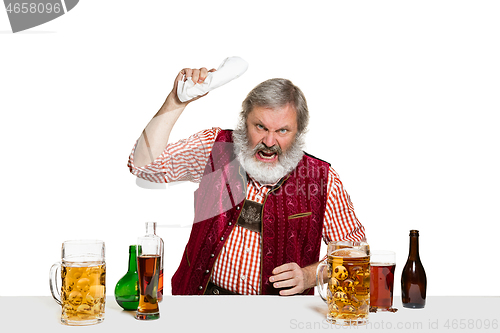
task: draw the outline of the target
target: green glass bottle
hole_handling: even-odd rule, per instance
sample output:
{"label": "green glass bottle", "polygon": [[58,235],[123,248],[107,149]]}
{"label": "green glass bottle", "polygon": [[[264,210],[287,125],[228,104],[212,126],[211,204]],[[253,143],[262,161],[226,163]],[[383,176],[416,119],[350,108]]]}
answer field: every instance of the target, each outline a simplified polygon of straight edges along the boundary
{"label": "green glass bottle", "polygon": [[115,289],[115,298],[117,303],[125,310],[137,310],[139,302],[139,298],[140,294],[138,282],[137,262],[137,258],[136,245],[129,245],[129,257],[128,270],[126,274],[117,282]]}

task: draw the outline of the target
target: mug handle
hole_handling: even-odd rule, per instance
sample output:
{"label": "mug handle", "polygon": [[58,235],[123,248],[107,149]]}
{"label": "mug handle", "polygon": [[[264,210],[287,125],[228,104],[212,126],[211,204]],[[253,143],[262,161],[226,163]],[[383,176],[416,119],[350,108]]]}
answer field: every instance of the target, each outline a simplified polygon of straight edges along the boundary
{"label": "mug handle", "polygon": [[318,293],[325,303],[327,303],[326,295],[326,291],[324,290],[328,288],[328,283],[326,283],[326,288],[323,280],[324,272],[323,274],[324,268],[328,266],[327,262],[327,258],[326,260],[321,261],[319,265],[317,266],[316,277],[316,286]]}
{"label": "mug handle", "polygon": [[52,265],[50,271],[49,282],[52,296],[59,305],[62,305],[61,299],[60,290],[57,286],[57,272],[60,271],[62,263],[59,261]]}

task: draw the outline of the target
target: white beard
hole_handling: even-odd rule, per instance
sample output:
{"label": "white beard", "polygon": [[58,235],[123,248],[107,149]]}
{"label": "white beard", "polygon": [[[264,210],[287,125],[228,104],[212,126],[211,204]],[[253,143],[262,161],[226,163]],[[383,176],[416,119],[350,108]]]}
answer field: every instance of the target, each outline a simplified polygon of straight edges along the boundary
{"label": "white beard", "polygon": [[232,133],[234,145],[234,151],[239,162],[248,174],[262,185],[267,184],[273,184],[289,173],[294,170],[304,155],[303,148],[305,145],[303,135],[297,135],[291,147],[286,151],[279,155],[275,163],[267,163],[259,161],[255,157],[256,152],[255,147],[249,147],[248,135],[245,121],[241,120],[236,128]]}

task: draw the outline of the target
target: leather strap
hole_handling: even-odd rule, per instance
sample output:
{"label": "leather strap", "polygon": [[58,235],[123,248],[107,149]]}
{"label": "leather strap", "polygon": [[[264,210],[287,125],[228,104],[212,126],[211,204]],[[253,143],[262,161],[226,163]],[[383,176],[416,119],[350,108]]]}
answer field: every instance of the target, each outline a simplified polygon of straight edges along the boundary
{"label": "leather strap", "polygon": [[235,293],[228,290],[220,287],[214,284],[213,282],[209,281],[206,289],[204,295],[240,295],[237,293]]}

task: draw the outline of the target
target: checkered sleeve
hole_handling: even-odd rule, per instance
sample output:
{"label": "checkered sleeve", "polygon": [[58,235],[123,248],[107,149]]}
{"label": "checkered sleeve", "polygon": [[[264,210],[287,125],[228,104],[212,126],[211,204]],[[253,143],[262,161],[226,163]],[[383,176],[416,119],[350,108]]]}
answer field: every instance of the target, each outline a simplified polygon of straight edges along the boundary
{"label": "checkered sleeve", "polygon": [[161,154],[151,163],[142,167],[136,167],[134,164],[134,154],[137,142],[135,144],[129,157],[128,165],[130,172],[136,176],[149,181],[157,183],[165,183],[177,181],[190,181],[198,183],[200,182],[213,145],[217,136],[221,130],[220,128],[214,128],[201,131],[187,138],[174,143],[169,143]]}
{"label": "checkered sleeve", "polygon": [[330,167],[328,177],[328,195],[323,227],[323,240],[327,243],[330,241],[339,241],[343,240],[350,241],[362,241],[366,240],[363,226],[358,220],[355,214],[353,205],[348,194],[344,188],[342,183],[340,180],[338,175],[334,169]]}

